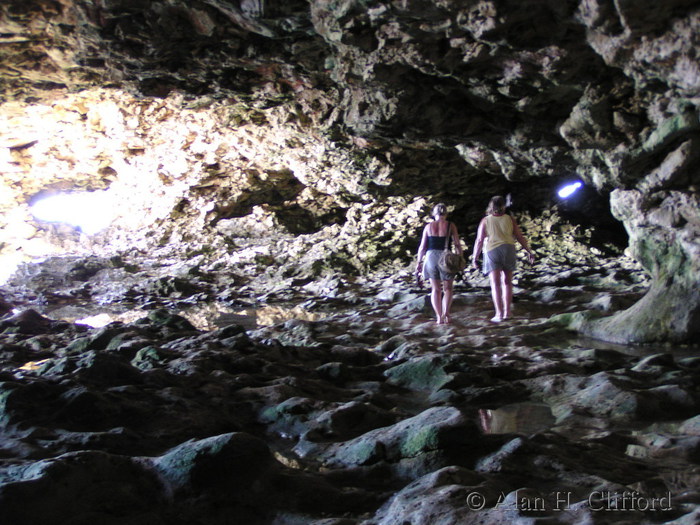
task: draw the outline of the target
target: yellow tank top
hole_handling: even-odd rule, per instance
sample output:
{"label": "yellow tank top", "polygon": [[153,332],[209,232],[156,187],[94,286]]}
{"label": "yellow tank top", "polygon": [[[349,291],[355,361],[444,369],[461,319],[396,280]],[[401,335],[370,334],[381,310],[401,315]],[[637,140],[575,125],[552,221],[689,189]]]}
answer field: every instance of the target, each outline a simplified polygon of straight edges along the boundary
{"label": "yellow tank top", "polygon": [[492,250],[504,244],[515,244],[515,240],[513,234],[513,223],[511,217],[506,214],[501,216],[489,215],[486,218],[486,230],[487,240],[485,250],[487,252]]}

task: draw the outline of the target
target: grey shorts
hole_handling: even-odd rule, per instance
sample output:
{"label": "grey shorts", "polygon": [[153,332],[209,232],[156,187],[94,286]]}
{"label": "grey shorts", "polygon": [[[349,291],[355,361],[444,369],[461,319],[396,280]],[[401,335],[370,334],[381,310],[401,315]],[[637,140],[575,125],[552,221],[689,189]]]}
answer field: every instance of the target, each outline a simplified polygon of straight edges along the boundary
{"label": "grey shorts", "polygon": [[438,262],[444,250],[429,250],[426,255],[423,267],[423,276],[425,280],[433,279],[449,281],[454,280],[456,274],[452,274],[441,271],[438,267]]}
{"label": "grey shorts", "polygon": [[490,251],[484,253],[483,262],[483,273],[488,275],[491,271],[498,270],[514,271],[516,268],[516,252],[514,244],[503,244]]}

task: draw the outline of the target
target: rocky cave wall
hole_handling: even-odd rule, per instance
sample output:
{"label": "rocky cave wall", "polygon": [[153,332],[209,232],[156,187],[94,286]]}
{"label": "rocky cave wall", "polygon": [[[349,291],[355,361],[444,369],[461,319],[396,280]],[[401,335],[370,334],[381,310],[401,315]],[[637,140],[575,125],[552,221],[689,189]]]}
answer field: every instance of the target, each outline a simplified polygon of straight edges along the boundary
{"label": "rocky cave wall", "polygon": [[[207,253],[214,260],[233,253],[259,271],[275,259],[298,257],[299,275],[318,275],[325,267],[358,272],[396,261],[406,264],[431,201],[448,201],[464,233],[471,233],[490,194],[509,191],[529,212],[549,209],[554,185],[577,175],[609,201],[611,211],[627,230],[630,252],[652,276],[651,290],[639,303],[615,316],[600,319],[586,312],[563,319],[582,332],[618,342],[683,341],[698,335],[700,294],[697,290],[699,210],[697,193],[699,73],[696,58],[700,12],[693,2],[562,1],[313,1],[309,2],[165,1],[103,1],[34,0],[5,2],[1,7],[2,165],[3,254],[14,259],[51,252],[60,237],[60,248],[97,252],[161,249],[187,255]],[[89,238],[32,220],[27,205],[50,192],[107,189],[119,200],[113,228]],[[586,219],[593,226],[599,213],[589,212]]]}

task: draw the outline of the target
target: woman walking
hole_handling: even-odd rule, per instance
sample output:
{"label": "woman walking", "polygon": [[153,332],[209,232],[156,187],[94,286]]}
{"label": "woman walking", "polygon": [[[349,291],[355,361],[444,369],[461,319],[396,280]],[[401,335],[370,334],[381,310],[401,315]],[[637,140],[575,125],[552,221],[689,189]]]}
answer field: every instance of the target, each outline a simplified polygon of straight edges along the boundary
{"label": "woman walking", "polygon": [[495,315],[490,321],[497,322],[510,318],[512,301],[512,278],[516,265],[515,239],[527,251],[530,263],[534,262],[534,255],[515,220],[505,212],[506,205],[504,197],[494,196],[491,200],[486,211],[486,215],[479,224],[472,261],[473,268],[477,268],[477,260],[483,249],[483,273],[489,275],[492,298],[495,310]]}
{"label": "woman walking", "polygon": [[[431,303],[436,316],[436,324],[450,324],[450,312],[453,296],[453,285],[455,274],[446,273],[438,267],[439,259],[446,247],[451,243],[457,254],[462,254],[463,251],[456,226],[452,223],[447,221],[447,206],[441,203],[434,206],[431,214],[434,220],[425,227],[423,233],[417,256],[418,260],[416,273],[429,280],[431,285]],[[425,256],[425,265],[422,264]]]}

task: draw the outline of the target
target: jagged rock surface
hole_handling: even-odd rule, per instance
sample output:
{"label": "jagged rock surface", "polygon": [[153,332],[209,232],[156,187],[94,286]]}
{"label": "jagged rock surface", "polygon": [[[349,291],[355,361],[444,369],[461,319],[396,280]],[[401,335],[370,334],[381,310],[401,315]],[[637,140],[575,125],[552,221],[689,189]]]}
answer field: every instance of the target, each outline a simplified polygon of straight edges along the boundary
{"label": "jagged rock surface", "polygon": [[[3,170],[4,254],[15,259],[52,251],[56,236],[29,216],[25,205],[48,191],[110,189],[119,196],[120,217],[106,242],[113,252],[129,245],[180,244],[194,238],[206,246],[220,242],[221,234],[237,230],[256,235],[288,230],[293,235],[323,232],[308,243],[330,253],[324,263],[360,272],[387,260],[407,261],[408,241],[421,227],[413,211],[425,212],[423,197],[448,200],[464,230],[471,233],[489,194],[511,191],[520,205],[538,213],[551,206],[552,187],[575,173],[605,196],[613,190],[612,209],[628,230],[632,253],[645,267],[655,283],[644,302],[614,319],[591,320],[589,314],[570,320],[570,326],[615,341],[687,340],[697,335],[699,299],[695,287],[698,260],[697,143],[697,70],[694,59],[699,12],[692,1],[616,3],[594,1],[471,2],[239,1],[55,2],[4,2],[2,9],[3,160],[11,169]],[[605,232],[612,229],[592,192],[579,219]],[[68,232],[58,232],[63,250]],[[650,325],[650,312],[661,313]]]}
{"label": "jagged rock surface", "polygon": [[[514,319],[499,326],[488,321],[489,295],[482,286],[458,284],[451,326],[432,323],[426,292],[409,284],[407,274],[365,284],[344,282],[333,296],[309,293],[304,304],[318,317],[244,327],[242,319],[221,318],[211,329],[197,329],[189,319],[164,309],[136,312],[136,317],[97,328],[47,318],[30,309],[0,319],[0,428],[3,436],[0,466],[0,521],[20,525],[42,523],[294,524],[301,523],[360,525],[419,523],[529,523],[533,519],[556,519],[558,523],[690,523],[698,513],[699,406],[698,361],[690,348],[671,351],[604,345],[576,338],[547,320],[551,313],[595,303],[602,307],[614,280],[622,298],[638,271],[615,265],[595,276],[574,268],[518,289]],[[550,290],[568,290],[571,295],[555,297]]]}
{"label": "jagged rock surface", "polygon": [[[338,0],[7,0],[0,5],[0,253],[7,282],[0,294],[0,523],[223,525],[233,523],[364,525],[419,523],[696,523],[700,515],[697,347],[610,345],[573,335],[565,327],[617,343],[692,341],[698,332],[698,81],[696,53],[700,12],[693,1]],[[514,320],[492,325],[487,281],[474,271],[458,283],[451,326],[433,324],[426,290],[414,286],[408,267],[432,203],[445,201],[468,244],[489,197],[495,193],[512,193],[518,219],[539,256],[534,267],[518,267]],[[113,198],[112,225],[96,234],[35,219],[28,205],[59,191],[105,192]],[[567,204],[552,198],[558,185],[577,176],[588,186]],[[76,322],[97,312],[108,324],[94,330]],[[611,212],[628,230],[622,241]]]}

